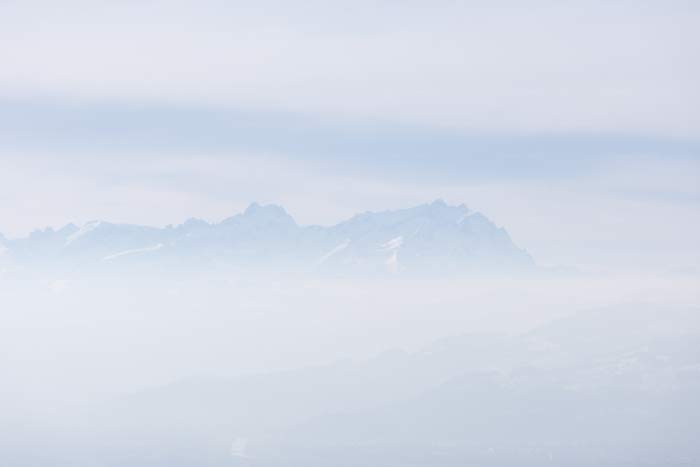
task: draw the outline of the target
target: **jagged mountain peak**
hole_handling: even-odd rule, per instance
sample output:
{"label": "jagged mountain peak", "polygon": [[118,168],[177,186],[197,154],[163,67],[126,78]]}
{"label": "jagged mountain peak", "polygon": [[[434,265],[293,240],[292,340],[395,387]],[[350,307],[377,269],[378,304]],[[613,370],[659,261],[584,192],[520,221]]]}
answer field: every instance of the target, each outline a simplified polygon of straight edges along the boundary
{"label": "jagged mountain peak", "polygon": [[221,225],[226,226],[239,225],[243,224],[248,225],[256,225],[260,226],[267,225],[272,225],[290,227],[297,227],[296,222],[287,212],[283,207],[273,204],[262,205],[256,202],[252,202],[242,213],[237,214],[222,221]]}
{"label": "jagged mountain peak", "polygon": [[68,223],[55,232],[63,237],[67,237],[73,234],[79,230],[79,227],[73,223]]}
{"label": "jagged mountain peak", "polygon": [[194,231],[201,231],[209,229],[213,227],[213,225],[206,221],[202,219],[192,217],[187,219],[186,221],[179,225],[172,228],[179,232],[185,232],[190,233]]}
{"label": "jagged mountain peak", "polygon": [[272,204],[262,205],[256,202],[252,202],[246,209],[242,215],[252,217],[257,217],[278,218],[291,219],[291,217],[284,208],[276,204]]}
{"label": "jagged mountain peak", "polygon": [[472,212],[463,204],[453,206],[448,204],[443,199],[438,199],[430,203],[416,208],[416,212],[422,215],[427,215],[436,219],[449,222],[458,221],[465,216]]}
{"label": "jagged mountain peak", "polygon": [[66,239],[66,246],[70,244],[100,227],[104,222],[97,220],[93,220],[87,222],[80,227],[73,231]]}
{"label": "jagged mountain peak", "polygon": [[462,204],[454,206],[447,204],[443,199],[438,199],[432,202],[409,208],[393,210],[377,211],[368,211],[354,216],[350,219],[337,226],[350,225],[358,225],[365,224],[370,226],[374,224],[389,225],[393,225],[417,223],[424,224],[428,223],[451,224],[459,223],[467,216],[474,214],[466,205]]}
{"label": "jagged mountain peak", "polygon": [[109,258],[109,266],[137,262],[159,268],[163,261],[174,261],[183,266],[194,262],[200,266],[213,265],[244,269],[251,267],[275,268],[282,267],[306,271],[321,268],[325,270],[352,271],[364,274],[378,272],[439,274],[457,271],[480,271],[532,267],[533,263],[528,254],[514,245],[507,233],[478,212],[472,211],[463,204],[451,205],[439,199],[432,202],[410,208],[362,213],[331,227],[301,227],[280,205],[252,203],[243,211],[216,224],[193,218],[176,227],[157,228],[126,224],[113,224],[101,221],[90,221],[79,227],[69,224],[58,232],[48,229],[10,243],[11,256],[19,261],[29,258],[35,263],[43,261],[63,261],[68,268],[84,267],[106,267],[105,258]]}

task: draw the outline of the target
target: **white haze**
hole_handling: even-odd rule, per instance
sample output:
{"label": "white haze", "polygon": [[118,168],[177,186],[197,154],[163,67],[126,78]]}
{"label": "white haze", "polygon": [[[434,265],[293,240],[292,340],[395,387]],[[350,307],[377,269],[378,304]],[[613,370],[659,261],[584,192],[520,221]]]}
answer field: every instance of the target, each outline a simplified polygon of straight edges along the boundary
{"label": "white haze", "polygon": [[[588,339],[598,339],[612,365],[622,365],[641,344],[657,343],[657,329],[670,329],[665,336],[693,336],[700,316],[697,306],[700,288],[696,277],[611,276],[597,277],[540,277],[505,279],[421,279],[389,278],[374,280],[307,278],[293,279],[274,275],[253,277],[232,276],[179,279],[146,279],[5,280],[0,283],[2,311],[0,371],[3,375],[0,430],[11,434],[3,439],[5,456],[14,465],[114,465],[128,458],[127,465],[143,466],[158,465],[240,465],[241,459],[228,452],[244,425],[251,442],[274,443],[271,448],[259,447],[252,462],[275,465],[275,443],[267,438],[282,429],[275,419],[280,409],[284,423],[304,423],[336,413],[362,417],[373,424],[367,408],[404,403],[423,409],[413,398],[426,394],[464,373],[477,369],[517,374],[517,368],[499,369],[500,356],[480,353],[478,343],[522,335],[563,318],[591,315],[594,328],[582,328],[585,333],[606,328],[604,335],[584,335]],[[459,347],[437,365],[463,360],[451,370],[414,369],[421,384],[408,382],[393,396],[381,395],[393,391],[383,380],[351,375],[380,358],[378,372],[392,372],[391,352],[433,352],[439,342],[449,337],[477,343],[474,349]],[[258,408],[243,416],[227,406],[253,396],[231,382],[255,374],[295,378],[309,397],[330,398],[325,408],[310,409],[308,416],[287,414],[286,392],[300,389],[281,387],[269,410]],[[699,381],[700,349],[693,345],[670,356],[654,355],[650,358],[683,359],[678,370],[669,366],[664,384],[675,386],[662,390],[669,403]],[[348,394],[328,394],[322,368],[328,365],[340,372],[348,364],[347,377],[367,387],[361,403]],[[344,448],[345,438],[308,445],[308,441],[291,442],[293,455],[281,459],[282,465],[301,465],[319,449],[336,457]],[[576,367],[598,361],[583,348],[572,354],[554,347],[545,359],[563,359],[560,372],[574,372]],[[369,433],[357,455],[362,457],[381,449],[388,465],[399,465],[400,453]],[[556,451],[568,462],[579,456],[564,440],[536,439],[527,442],[528,449]],[[620,456],[633,463],[637,453],[590,443],[605,465]],[[680,440],[681,452],[665,453],[666,446],[659,447],[652,456],[669,456],[671,466],[698,455]],[[43,454],[27,455],[20,447],[35,440],[47,443]],[[518,368],[548,368],[541,355],[517,364]],[[473,459],[496,447],[472,447],[477,453],[450,453],[458,459]],[[555,339],[580,340],[579,330],[565,328]],[[538,427],[523,405],[514,419]],[[647,378],[654,374],[639,366],[624,378]],[[235,385],[208,402],[200,392],[221,391],[220,385]],[[613,394],[609,402],[596,402],[597,411],[619,402]],[[431,453],[406,453],[411,463]],[[592,429],[582,427],[577,436],[587,440]],[[228,416],[233,426],[216,428]],[[641,341],[627,342],[630,333],[641,336]],[[429,443],[455,442],[438,436]],[[601,384],[598,376],[589,375],[591,385]],[[512,455],[512,447],[503,448],[498,455]],[[552,389],[540,374],[543,391]],[[193,385],[192,394],[183,393],[183,386]],[[690,414],[688,429],[699,422]],[[541,456],[532,454],[525,462],[534,462]],[[662,437],[660,425],[650,432]],[[514,443],[504,426],[502,436]],[[170,426],[175,416],[183,426]],[[155,396],[159,403],[144,402]],[[56,441],[50,433],[62,433]],[[121,407],[114,415],[103,414]]]}
{"label": "white haze", "polygon": [[700,465],[700,103],[700,2],[688,0],[551,1],[351,0],[324,1],[0,0],[0,467],[684,467]]}

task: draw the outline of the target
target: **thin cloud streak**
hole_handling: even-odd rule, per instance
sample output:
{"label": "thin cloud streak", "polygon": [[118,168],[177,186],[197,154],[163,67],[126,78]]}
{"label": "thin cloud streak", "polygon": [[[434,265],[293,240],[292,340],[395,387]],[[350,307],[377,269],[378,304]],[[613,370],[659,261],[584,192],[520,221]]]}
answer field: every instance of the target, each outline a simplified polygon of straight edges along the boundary
{"label": "thin cloud streak", "polygon": [[404,175],[419,172],[422,177],[433,175],[457,177],[468,180],[567,177],[594,170],[611,159],[629,156],[696,160],[700,155],[700,142],[695,140],[655,137],[642,134],[566,132],[478,132],[426,126],[410,126],[381,121],[371,122],[278,112],[231,110],[209,107],[168,106],[151,103],[72,103],[49,101],[4,101],[0,107],[0,131],[4,152],[46,152],[76,155],[88,153],[95,159],[126,158],[146,152],[188,156],[207,154],[225,158],[232,153],[287,156],[297,161],[358,171],[400,172]]}

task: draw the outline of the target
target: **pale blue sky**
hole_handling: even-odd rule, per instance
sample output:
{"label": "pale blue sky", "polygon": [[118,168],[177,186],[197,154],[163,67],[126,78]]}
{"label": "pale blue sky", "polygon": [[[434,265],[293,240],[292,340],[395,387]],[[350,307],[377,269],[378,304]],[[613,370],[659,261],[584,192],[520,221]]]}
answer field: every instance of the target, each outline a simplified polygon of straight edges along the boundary
{"label": "pale blue sky", "polygon": [[694,266],[700,258],[696,237],[700,236],[700,103],[698,98],[700,10],[696,2],[671,1],[565,2],[343,2],[239,2],[204,1],[40,2],[7,0],[0,4],[0,232],[10,236],[24,235],[33,228],[99,218],[159,225],[180,222],[191,215],[218,221],[254,201],[283,203],[301,223],[333,223],[358,211],[406,206],[440,197],[481,210],[510,231],[515,240],[542,262],[605,269],[611,267],[651,267],[664,270]]}

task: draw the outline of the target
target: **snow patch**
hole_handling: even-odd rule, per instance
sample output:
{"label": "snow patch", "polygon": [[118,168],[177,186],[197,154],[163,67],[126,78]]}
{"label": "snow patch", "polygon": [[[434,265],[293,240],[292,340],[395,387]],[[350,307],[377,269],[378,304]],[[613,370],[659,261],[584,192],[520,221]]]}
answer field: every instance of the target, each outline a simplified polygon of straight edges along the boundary
{"label": "snow patch", "polygon": [[399,272],[398,249],[402,246],[404,241],[403,236],[399,236],[392,239],[381,245],[381,251],[387,252],[391,252],[391,254],[385,262],[385,264],[390,272],[395,273]]}
{"label": "snow patch", "polygon": [[67,237],[65,245],[66,247],[76,240],[81,237],[96,229],[101,223],[101,221],[92,221],[87,223],[78,230],[72,234]]}
{"label": "snow patch", "polygon": [[403,242],[403,236],[398,236],[381,245],[381,249],[391,251],[396,250],[402,246]]}
{"label": "snow patch", "polygon": [[317,264],[321,264],[327,260],[334,255],[342,251],[348,247],[350,243],[350,239],[347,239],[342,243],[338,245],[322,256],[321,256],[317,262]]}
{"label": "snow patch", "polygon": [[102,259],[106,261],[110,261],[123,256],[141,253],[155,251],[161,249],[164,245],[161,243],[150,247],[135,249],[126,250],[115,254],[109,255]]}
{"label": "snow patch", "polygon": [[457,219],[457,224],[461,224],[463,223],[469,218],[473,216],[478,213],[476,213],[471,211],[467,211],[467,212]]}

